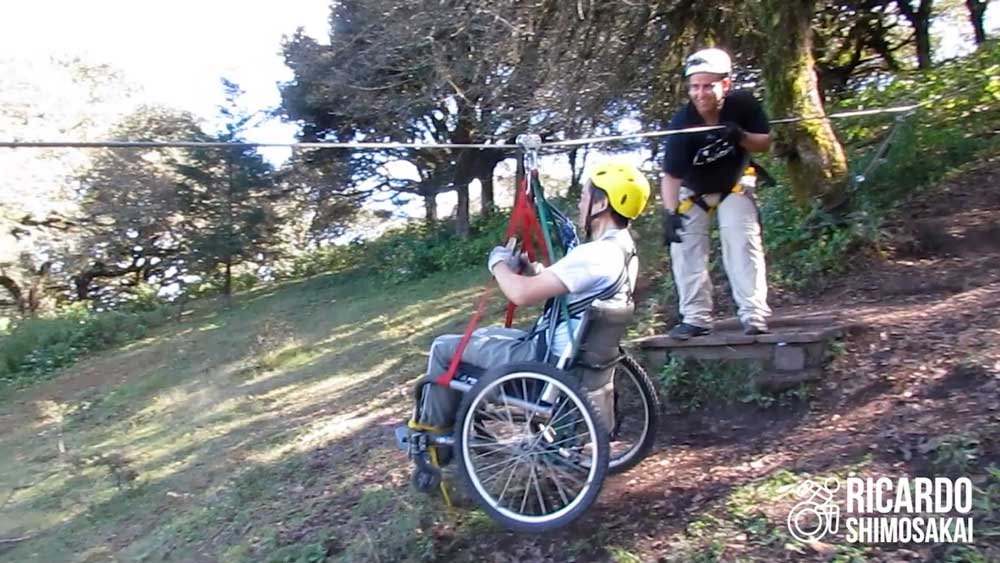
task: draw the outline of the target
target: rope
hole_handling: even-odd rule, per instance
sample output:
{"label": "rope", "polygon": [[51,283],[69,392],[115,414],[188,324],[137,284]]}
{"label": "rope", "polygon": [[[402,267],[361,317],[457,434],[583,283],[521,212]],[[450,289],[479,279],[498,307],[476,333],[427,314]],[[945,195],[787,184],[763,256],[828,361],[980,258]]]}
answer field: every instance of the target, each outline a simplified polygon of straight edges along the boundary
{"label": "rope", "polygon": [[892,126],[889,132],[873,153],[870,161],[861,174],[852,176],[851,181],[852,189],[857,190],[861,183],[865,182],[869,178],[876,168],[882,164],[885,160],[886,154],[891,143],[897,134],[901,126],[910,114],[905,113],[896,117]]}
{"label": "rope", "polygon": [[183,141],[92,141],[83,142],[65,141],[0,141],[0,148],[279,148],[283,147],[298,148],[337,149],[478,149],[517,148],[517,144],[497,143],[409,143],[387,142],[306,142],[284,143],[254,142],[205,142]]}
{"label": "rope", "polygon": [[[555,261],[556,257],[550,231],[550,224],[548,212],[548,204],[544,197],[537,168],[532,168],[526,172],[530,177],[530,186],[533,193],[546,250],[551,261]],[[568,324],[571,321],[565,296],[557,296],[550,312],[552,318],[547,335],[545,355],[544,361],[548,361],[551,351],[551,346],[557,326],[560,313],[565,315]]]}
{"label": "rope", "polygon": [[[380,142],[305,142],[283,143],[255,142],[210,142],[174,141],[0,141],[0,148],[110,148],[133,149],[168,148],[282,148],[305,149],[370,149],[393,150],[462,149],[518,149],[520,145],[509,143],[418,143]],[[701,126],[682,129],[592,137],[569,140],[542,142],[541,148],[567,147],[645,138],[661,137],[714,130],[722,126]],[[861,116],[909,112],[917,108],[922,104],[875,109],[841,112],[820,116],[783,118],[771,120],[770,124],[783,124],[807,121],[839,119]]]}

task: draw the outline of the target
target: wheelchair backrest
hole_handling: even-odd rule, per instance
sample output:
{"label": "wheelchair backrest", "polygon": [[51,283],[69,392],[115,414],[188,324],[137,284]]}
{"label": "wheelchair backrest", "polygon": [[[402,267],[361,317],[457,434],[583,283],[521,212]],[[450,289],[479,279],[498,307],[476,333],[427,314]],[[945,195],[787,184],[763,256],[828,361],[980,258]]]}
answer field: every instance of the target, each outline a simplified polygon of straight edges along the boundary
{"label": "wheelchair backrest", "polygon": [[634,305],[613,307],[603,306],[595,302],[586,310],[580,330],[582,331],[579,338],[580,346],[573,363],[577,365],[592,367],[600,366],[616,359],[620,354],[620,342],[634,318]]}

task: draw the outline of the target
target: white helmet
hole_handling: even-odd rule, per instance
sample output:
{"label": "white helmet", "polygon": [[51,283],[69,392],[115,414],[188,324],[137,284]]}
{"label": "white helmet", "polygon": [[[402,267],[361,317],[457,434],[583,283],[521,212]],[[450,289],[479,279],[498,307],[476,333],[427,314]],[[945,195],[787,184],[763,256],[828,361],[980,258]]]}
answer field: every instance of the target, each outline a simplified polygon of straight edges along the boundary
{"label": "white helmet", "polygon": [[685,78],[697,73],[709,73],[725,75],[730,75],[732,68],[732,64],[729,56],[725,51],[715,48],[711,48],[698,51],[689,56],[686,60],[685,65]]}

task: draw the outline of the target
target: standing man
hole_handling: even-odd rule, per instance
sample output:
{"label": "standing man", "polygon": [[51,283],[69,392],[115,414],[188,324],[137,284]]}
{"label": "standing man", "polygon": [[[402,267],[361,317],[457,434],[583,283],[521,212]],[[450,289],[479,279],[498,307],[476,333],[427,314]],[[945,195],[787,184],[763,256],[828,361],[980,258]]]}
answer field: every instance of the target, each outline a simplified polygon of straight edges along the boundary
{"label": "standing man", "polygon": [[664,239],[670,250],[674,278],[678,293],[681,322],[668,333],[673,339],[683,340],[710,333],[712,325],[712,286],[708,270],[710,241],[708,233],[713,210],[718,216],[724,266],[738,309],[738,316],[746,334],[767,333],[767,320],[771,312],[766,302],[767,292],[765,262],[758,211],[753,195],[756,176],[750,164],[750,153],[768,151],[771,140],[768,119],[761,105],[749,91],[732,90],[730,56],[720,49],[704,49],[686,59],[685,71],[690,101],[674,115],[668,128],[673,130],[702,126],[721,126],[708,132],[675,134],[668,138],[661,191],[664,207]]}

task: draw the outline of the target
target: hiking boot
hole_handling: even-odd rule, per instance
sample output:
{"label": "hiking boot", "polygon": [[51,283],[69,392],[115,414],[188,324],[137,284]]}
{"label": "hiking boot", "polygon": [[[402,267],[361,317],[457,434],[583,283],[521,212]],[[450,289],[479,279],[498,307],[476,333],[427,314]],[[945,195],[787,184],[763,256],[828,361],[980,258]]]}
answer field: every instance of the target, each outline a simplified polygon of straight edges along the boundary
{"label": "hiking boot", "polygon": [[668,336],[676,340],[687,340],[693,337],[706,335],[711,333],[711,329],[698,326],[686,323],[680,323],[669,331]]}
{"label": "hiking boot", "polygon": [[769,331],[766,321],[762,319],[753,318],[743,322],[742,320],[741,322],[744,334],[749,335],[758,335],[768,333]]}

